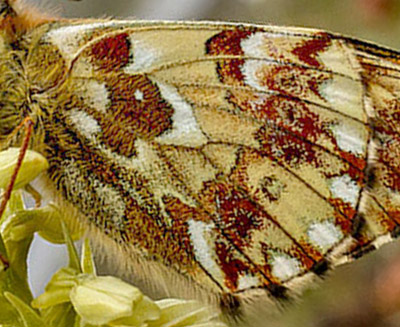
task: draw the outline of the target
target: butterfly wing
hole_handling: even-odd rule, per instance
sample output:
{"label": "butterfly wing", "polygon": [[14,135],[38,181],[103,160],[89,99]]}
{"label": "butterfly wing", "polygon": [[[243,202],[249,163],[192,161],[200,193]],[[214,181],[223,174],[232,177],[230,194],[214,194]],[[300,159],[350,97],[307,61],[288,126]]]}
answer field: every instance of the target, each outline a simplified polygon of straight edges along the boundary
{"label": "butterfly wing", "polygon": [[[48,115],[43,120],[51,178],[66,199],[71,203],[100,230],[118,243],[129,244],[131,252],[179,271],[201,287],[219,294],[248,294],[260,292],[283,298],[305,276],[323,273],[329,265],[336,265],[358,256],[396,234],[399,210],[397,195],[398,128],[397,67],[400,55],[392,51],[320,31],[247,25],[203,23],[136,23],[112,21],[82,23],[56,23],[38,28],[31,39],[31,49],[27,64],[38,98]],[[44,61],[49,63],[46,74],[39,73],[36,66]]]}

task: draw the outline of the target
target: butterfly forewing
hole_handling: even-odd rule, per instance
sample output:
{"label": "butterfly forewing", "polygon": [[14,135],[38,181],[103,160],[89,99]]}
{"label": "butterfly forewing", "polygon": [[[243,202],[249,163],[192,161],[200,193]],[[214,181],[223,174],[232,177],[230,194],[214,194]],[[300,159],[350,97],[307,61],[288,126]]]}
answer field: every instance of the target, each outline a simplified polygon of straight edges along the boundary
{"label": "butterfly forewing", "polygon": [[73,204],[90,224],[123,248],[130,256],[158,262],[194,281],[197,286],[218,294],[247,294],[258,290],[281,297],[305,275],[323,272],[327,266],[342,263],[389,239],[396,234],[399,216],[398,179],[399,145],[398,63],[400,56],[395,52],[321,31],[248,25],[207,23],[135,23],[119,21],[69,21],[42,25],[31,31],[21,44],[30,51],[24,60],[33,100],[39,107],[32,115],[37,115],[44,146],[40,148],[50,162],[49,177],[64,199]]}

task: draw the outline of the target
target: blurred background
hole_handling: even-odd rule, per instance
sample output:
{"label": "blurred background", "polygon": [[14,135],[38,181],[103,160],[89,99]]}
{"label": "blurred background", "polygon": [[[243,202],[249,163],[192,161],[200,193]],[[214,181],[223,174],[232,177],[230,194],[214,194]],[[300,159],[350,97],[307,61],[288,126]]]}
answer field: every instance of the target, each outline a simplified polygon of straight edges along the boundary
{"label": "blurred background", "polygon": [[[253,22],[280,25],[291,25],[320,28],[370,40],[382,44],[400,49],[400,0],[111,0],[84,0],[78,1],[56,0],[25,0],[60,16],[67,17],[102,17],[144,19],[220,20]],[[383,247],[378,251],[355,262],[335,270],[323,281],[311,287],[297,302],[290,305],[281,313],[270,319],[268,327],[400,327],[400,244],[394,243]],[[30,256],[31,282],[36,295],[40,293],[50,277],[58,268],[66,264],[65,248],[52,246],[37,238]]]}
{"label": "blurred background", "polygon": [[394,0],[111,0],[24,0],[24,1],[38,4],[42,7],[65,17],[107,17],[141,19],[176,19],[245,21],[269,24],[317,27],[372,40],[395,47],[400,47],[400,0]]}

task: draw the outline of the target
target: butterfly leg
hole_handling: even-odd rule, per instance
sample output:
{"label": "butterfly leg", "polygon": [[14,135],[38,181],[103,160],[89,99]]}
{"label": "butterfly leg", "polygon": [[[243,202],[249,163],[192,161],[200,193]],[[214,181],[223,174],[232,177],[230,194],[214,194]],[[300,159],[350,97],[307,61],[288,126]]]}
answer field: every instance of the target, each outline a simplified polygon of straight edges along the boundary
{"label": "butterfly leg", "polygon": [[3,267],[2,271],[3,269],[3,271],[8,269],[9,267],[9,262],[7,258],[1,254],[0,255],[0,260],[1,264]]}
{"label": "butterfly leg", "polygon": [[35,202],[35,208],[39,208],[41,205],[42,197],[40,193],[33,187],[29,184],[27,184],[24,189],[25,189],[26,193],[27,192],[31,195]]}

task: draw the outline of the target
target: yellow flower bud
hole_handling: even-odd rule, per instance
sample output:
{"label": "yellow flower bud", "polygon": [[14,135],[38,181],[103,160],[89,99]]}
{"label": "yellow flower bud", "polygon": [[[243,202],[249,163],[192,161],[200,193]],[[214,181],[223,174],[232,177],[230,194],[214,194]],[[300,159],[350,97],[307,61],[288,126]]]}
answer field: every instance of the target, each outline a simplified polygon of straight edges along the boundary
{"label": "yellow flower bud", "polygon": [[[14,188],[15,189],[21,188],[25,186],[35,179],[42,171],[46,170],[49,166],[47,160],[40,154],[34,151],[27,150],[23,161],[20,169],[18,173]],[[20,150],[19,148],[11,148],[0,152],[0,188],[5,189],[10,181],[12,175],[16,165],[18,161]]]}
{"label": "yellow flower bud", "polygon": [[70,294],[70,299],[76,311],[86,323],[97,325],[102,325],[121,318],[131,316],[134,308],[136,304],[143,299],[143,294],[137,288],[122,281],[117,278],[110,276],[96,277],[87,275],[82,278],[77,286],[73,288]]}

